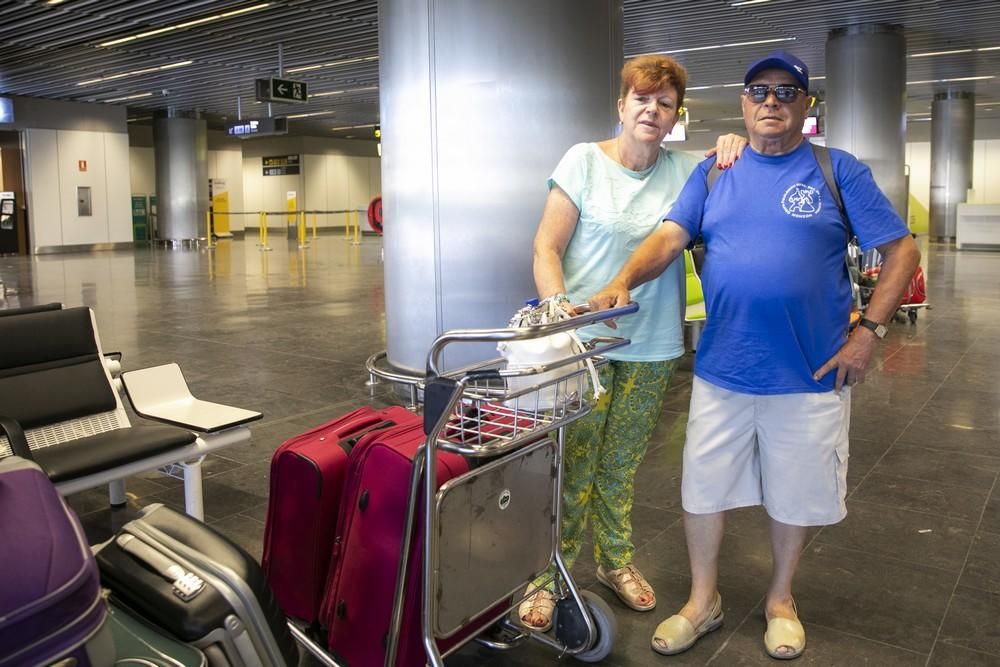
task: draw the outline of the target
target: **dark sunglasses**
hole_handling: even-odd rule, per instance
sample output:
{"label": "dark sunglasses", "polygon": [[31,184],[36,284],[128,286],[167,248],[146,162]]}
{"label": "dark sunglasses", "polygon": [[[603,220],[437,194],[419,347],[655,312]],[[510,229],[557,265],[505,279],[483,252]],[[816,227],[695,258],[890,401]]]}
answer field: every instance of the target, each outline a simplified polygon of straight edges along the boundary
{"label": "dark sunglasses", "polygon": [[796,85],[776,85],[772,86],[763,84],[754,84],[744,87],[744,93],[753,103],[761,103],[765,101],[770,93],[774,93],[776,99],[782,103],[789,103],[794,101],[800,92],[804,93],[808,92]]}

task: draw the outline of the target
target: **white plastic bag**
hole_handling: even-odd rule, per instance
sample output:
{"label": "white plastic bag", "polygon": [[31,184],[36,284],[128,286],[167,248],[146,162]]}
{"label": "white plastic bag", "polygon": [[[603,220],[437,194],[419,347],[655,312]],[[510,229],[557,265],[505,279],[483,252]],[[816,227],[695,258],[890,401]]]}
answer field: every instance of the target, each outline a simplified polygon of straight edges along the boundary
{"label": "white plastic bag", "polygon": [[[605,391],[600,382],[592,360],[586,359],[547,372],[506,378],[508,391],[513,393],[534,385],[547,384],[536,395],[532,393],[507,401],[507,405],[529,410],[549,410],[580,398],[579,392],[585,388],[585,381],[575,378],[559,382],[560,378],[575,374],[585,367],[588,369],[595,399]],[[525,340],[499,342],[496,348],[507,362],[506,367],[511,370],[522,369],[555,362],[581,353],[586,349],[574,330],[543,337]],[[548,299],[535,307],[527,306],[517,311],[509,323],[513,329],[534,325],[554,323],[572,317],[553,300]]]}

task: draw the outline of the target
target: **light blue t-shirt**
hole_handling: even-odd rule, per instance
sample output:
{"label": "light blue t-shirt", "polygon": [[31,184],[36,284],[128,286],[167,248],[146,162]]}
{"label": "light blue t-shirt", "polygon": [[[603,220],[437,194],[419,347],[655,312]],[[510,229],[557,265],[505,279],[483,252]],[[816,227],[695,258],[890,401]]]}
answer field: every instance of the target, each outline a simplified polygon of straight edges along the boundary
{"label": "light blue t-shirt", "polygon": [[[641,172],[631,171],[608,157],[596,143],[582,143],[569,148],[548,181],[549,188],[558,185],[570,198],[581,214],[562,261],[566,292],[574,303],[581,303],[605,286],[615,276],[638,245],[660,224],[664,211],[669,210],[698,161],[694,156],[661,148],[656,164]],[[683,354],[684,270],[682,261],[672,263],[661,276],[631,291],[631,298],[640,304],[640,312],[618,319],[618,331],[613,331],[601,324],[581,330],[581,337],[620,335],[631,339],[631,345],[608,353],[609,358],[628,361],[659,361],[677,358]]]}
{"label": "light blue t-shirt", "polygon": [[846,340],[852,299],[845,261],[846,244],[852,231],[865,250],[907,236],[908,229],[874,181],[870,169],[844,150],[830,149],[833,169],[852,230],[845,226],[810,146],[804,141],[799,147],[784,156],[765,156],[747,147],[740,159],[707,190],[706,177],[713,160],[703,161],[692,175],[667,218],[680,224],[694,237],[701,232],[706,248],[702,280],[707,312],[706,325],[699,343],[695,372],[701,379],[729,390],[757,395],[825,392],[833,389],[836,372],[831,371],[817,383],[811,375],[835,354]]}

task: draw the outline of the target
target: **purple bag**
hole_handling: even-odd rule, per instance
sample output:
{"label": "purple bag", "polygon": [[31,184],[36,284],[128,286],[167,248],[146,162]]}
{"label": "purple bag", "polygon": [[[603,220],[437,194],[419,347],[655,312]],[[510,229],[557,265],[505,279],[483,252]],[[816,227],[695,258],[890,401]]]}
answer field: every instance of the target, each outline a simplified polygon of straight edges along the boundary
{"label": "purple bag", "polygon": [[3,565],[3,583],[0,587],[0,667],[43,665],[72,656],[81,667],[104,662],[103,657],[114,652],[109,633],[104,631],[107,608],[102,596],[98,569],[78,520],[38,465],[12,455],[0,460],[0,561]]}

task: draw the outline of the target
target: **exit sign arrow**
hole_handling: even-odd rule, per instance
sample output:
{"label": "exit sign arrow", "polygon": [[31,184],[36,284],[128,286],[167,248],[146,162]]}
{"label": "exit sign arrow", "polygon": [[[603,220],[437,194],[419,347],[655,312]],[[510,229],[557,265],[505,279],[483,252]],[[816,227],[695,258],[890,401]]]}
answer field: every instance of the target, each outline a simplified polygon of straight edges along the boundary
{"label": "exit sign arrow", "polygon": [[306,82],[274,78],[269,79],[256,79],[256,86],[257,100],[267,102],[298,103],[304,103],[308,99]]}

